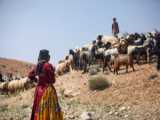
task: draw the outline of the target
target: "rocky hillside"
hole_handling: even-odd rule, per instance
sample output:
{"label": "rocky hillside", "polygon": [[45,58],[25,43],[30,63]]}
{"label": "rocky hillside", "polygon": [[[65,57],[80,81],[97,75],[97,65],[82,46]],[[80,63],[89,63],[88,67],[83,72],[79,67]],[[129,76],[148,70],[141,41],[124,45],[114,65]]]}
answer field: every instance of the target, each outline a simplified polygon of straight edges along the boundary
{"label": "rocky hillside", "polygon": [[[91,116],[95,120],[159,120],[160,118],[160,73],[156,71],[154,64],[144,64],[142,65],[135,65],[135,73],[129,68],[129,73],[125,73],[125,70],[121,70],[119,75],[115,75],[107,71],[104,73],[101,71],[95,74],[103,76],[111,83],[111,86],[101,91],[91,91],[88,86],[88,81],[91,76],[90,74],[82,74],[82,71],[73,71],[57,78],[55,86],[57,90],[60,102],[64,115],[65,120],[83,120],[83,118]],[[28,120],[30,116],[35,88],[33,88],[28,90],[15,93],[15,94],[6,95],[2,93],[0,95],[0,120]],[[15,66],[15,62],[10,66],[8,70],[17,70],[17,66],[21,68],[29,64],[24,63],[23,66],[19,66],[19,60]],[[25,67],[23,71],[17,71],[20,72],[25,73]],[[0,62],[0,66],[1,64],[2,68],[4,63]],[[1,61],[6,62],[3,58]],[[18,70],[23,70],[22,68]]]}

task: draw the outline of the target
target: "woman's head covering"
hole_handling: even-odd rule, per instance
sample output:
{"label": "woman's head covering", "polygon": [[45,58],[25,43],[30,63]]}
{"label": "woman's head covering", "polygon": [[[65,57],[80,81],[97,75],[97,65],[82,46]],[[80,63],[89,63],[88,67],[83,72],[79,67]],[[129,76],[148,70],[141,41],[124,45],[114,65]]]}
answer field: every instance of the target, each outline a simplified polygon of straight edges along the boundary
{"label": "woman's head covering", "polygon": [[41,50],[40,50],[39,54],[38,61],[44,60],[48,60],[50,58],[49,51],[45,49]]}
{"label": "woman's head covering", "polygon": [[43,72],[43,66],[49,59],[50,58],[49,51],[45,49],[41,50],[40,50],[39,54],[38,61],[36,69],[36,75],[38,75]]}

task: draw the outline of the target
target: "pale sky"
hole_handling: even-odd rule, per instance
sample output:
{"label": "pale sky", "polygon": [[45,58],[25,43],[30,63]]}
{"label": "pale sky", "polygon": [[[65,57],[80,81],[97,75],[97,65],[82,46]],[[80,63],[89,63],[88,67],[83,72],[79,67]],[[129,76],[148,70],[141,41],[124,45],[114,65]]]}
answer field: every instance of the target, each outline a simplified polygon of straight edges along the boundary
{"label": "pale sky", "polygon": [[160,30],[160,0],[0,0],[0,57],[4,57],[18,59],[36,63],[40,48],[41,49],[49,49],[51,56],[51,62],[56,63],[60,59],[67,53],[70,48],[74,48],[77,46],[81,46],[86,43],[90,42],[95,39],[98,34],[111,35],[111,30],[112,18],[116,17],[120,27],[120,32],[144,32],[153,31],[156,27],[156,29]]}

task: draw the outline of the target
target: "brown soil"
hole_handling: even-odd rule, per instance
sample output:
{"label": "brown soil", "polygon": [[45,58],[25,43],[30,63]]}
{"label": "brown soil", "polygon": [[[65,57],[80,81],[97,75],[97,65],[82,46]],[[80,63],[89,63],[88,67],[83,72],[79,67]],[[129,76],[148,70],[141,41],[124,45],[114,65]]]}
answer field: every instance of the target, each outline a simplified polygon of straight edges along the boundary
{"label": "brown soil", "polygon": [[[62,97],[61,93],[66,91],[70,91],[70,94],[76,94],[71,97],[72,98],[66,98],[76,101],[80,102],[82,104],[86,104],[91,105],[89,104],[100,105],[113,105],[126,106],[130,106],[131,110],[127,113],[130,117],[133,120],[150,120],[154,119],[155,120],[159,120],[160,118],[160,109],[159,111],[160,105],[160,72],[156,71],[155,66],[151,64],[145,64],[143,65],[135,65],[135,70],[137,70],[133,73],[131,69],[129,69],[129,73],[125,73],[125,70],[121,70],[119,75],[115,75],[111,73],[106,72],[105,74],[101,73],[103,72],[97,73],[104,76],[111,82],[111,86],[108,88],[102,91],[93,91],[89,90],[88,84],[88,80],[91,76],[88,74],[84,74],[83,75],[81,71],[73,71],[57,78],[55,86],[60,97]],[[26,105],[30,107],[31,107],[33,101],[34,89],[36,88],[32,88],[32,89],[19,93],[15,95],[11,95],[11,97],[0,97],[1,101],[3,98],[3,100],[0,104],[0,106],[7,106],[7,108],[12,108],[16,107],[20,105],[22,106],[22,109]],[[15,70],[20,70],[17,72],[23,73],[25,76],[28,70],[28,64],[25,63],[20,65],[21,62],[17,61],[15,65],[15,61],[10,61],[8,64],[6,59],[0,59],[0,65],[2,69],[3,65],[8,66],[2,70],[6,70],[3,72],[11,71],[15,72]],[[116,118],[114,117],[110,120],[115,120]],[[108,119],[110,118],[107,115]],[[118,120],[121,118],[117,118],[117,119]],[[20,69],[15,69],[18,68]]]}
{"label": "brown soil", "polygon": [[0,70],[2,73],[3,74],[12,73],[14,75],[15,74],[19,74],[21,76],[26,76],[29,70],[33,64],[28,62],[16,60],[12,59],[0,58]]}

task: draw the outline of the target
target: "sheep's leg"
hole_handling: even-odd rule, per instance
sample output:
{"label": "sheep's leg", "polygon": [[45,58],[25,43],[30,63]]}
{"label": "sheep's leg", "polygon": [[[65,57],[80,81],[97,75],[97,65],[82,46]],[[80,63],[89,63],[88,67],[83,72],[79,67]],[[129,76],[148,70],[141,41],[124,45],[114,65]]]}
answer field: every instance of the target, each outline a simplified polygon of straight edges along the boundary
{"label": "sheep's leg", "polygon": [[103,67],[103,73],[105,71],[106,65],[106,60],[104,60]]}
{"label": "sheep's leg", "polygon": [[106,66],[104,64],[103,68],[103,72],[104,74],[105,68]]}
{"label": "sheep's leg", "polygon": [[131,65],[130,65],[133,71],[135,71],[134,66],[132,63]]}
{"label": "sheep's leg", "polygon": [[114,74],[117,74],[118,76],[118,68],[114,68]]}
{"label": "sheep's leg", "polygon": [[107,65],[109,69],[110,72],[112,72],[112,70],[109,64],[107,62]]}
{"label": "sheep's leg", "polygon": [[146,62],[149,63],[150,63],[150,57],[151,57],[150,53],[150,49],[147,49],[146,52]]}
{"label": "sheep's leg", "polygon": [[113,73],[115,74],[116,72],[114,67]]}
{"label": "sheep's leg", "polygon": [[72,72],[72,67],[71,64],[69,70],[70,68],[70,72]]}
{"label": "sheep's leg", "polygon": [[126,73],[128,73],[128,64],[126,64]]}
{"label": "sheep's leg", "polygon": [[118,70],[116,70],[116,74],[118,75]]}

